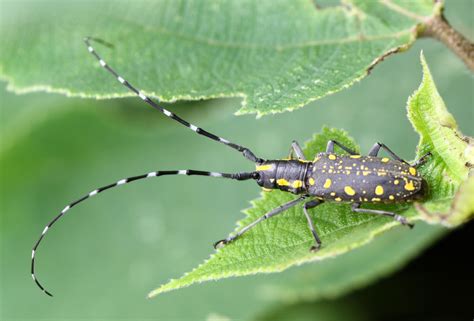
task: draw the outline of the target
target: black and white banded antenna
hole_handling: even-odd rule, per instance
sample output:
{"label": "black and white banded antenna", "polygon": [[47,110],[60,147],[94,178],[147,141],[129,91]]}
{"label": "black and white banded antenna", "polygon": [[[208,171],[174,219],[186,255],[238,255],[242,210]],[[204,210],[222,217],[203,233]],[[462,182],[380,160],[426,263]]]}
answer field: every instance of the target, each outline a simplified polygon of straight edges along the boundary
{"label": "black and white banded antenna", "polygon": [[37,241],[33,247],[32,251],[31,268],[31,276],[39,288],[46,294],[52,297],[52,295],[39,281],[35,273],[35,258],[37,250],[41,242],[51,227],[73,207],[89,198],[109,189],[139,180],[169,175],[204,176],[217,177],[238,180],[258,179],[259,175],[257,172],[224,173],[193,170],[168,170],[166,171],[156,171],[145,174],[129,177],[108,185],[96,189],[92,191],[75,201],[66,206],[63,210],[46,225]]}
{"label": "black and white banded antenna", "polygon": [[244,157],[255,163],[262,163],[263,160],[255,156],[253,152],[249,149],[240,145],[231,142],[225,139],[211,133],[186,121],[175,114],[160,106],[138,89],[132,85],[122,77],[111,67],[106,63],[92,46],[91,40],[109,47],[113,46],[103,40],[91,37],[86,37],[84,40],[88,50],[98,61],[100,65],[110,73],[123,85],[138,96],[145,102],[152,107],[158,110],[166,116],[176,121],[195,132],[199,134],[226,145],[242,153]]}

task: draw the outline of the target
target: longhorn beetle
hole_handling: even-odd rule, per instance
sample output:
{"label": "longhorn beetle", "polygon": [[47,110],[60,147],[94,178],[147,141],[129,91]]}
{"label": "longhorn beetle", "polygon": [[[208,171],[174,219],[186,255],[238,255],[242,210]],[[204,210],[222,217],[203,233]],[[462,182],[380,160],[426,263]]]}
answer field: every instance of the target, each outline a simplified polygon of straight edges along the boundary
{"label": "longhorn beetle", "polygon": [[[316,252],[322,245],[308,210],[326,202],[341,202],[350,203],[352,211],[359,213],[367,213],[388,216],[406,226],[413,227],[405,218],[390,211],[360,208],[362,203],[398,203],[422,199],[427,191],[427,183],[416,170],[426,159],[430,152],[411,165],[399,157],[385,145],[377,142],[371,149],[367,156],[362,156],[338,142],[331,140],[327,143],[326,151],[318,154],[314,160],[306,160],[300,145],[293,140],[288,159],[274,160],[267,160],[257,157],[250,149],[226,140],[192,124],[160,106],[122,77],[103,60],[91,45],[91,40],[109,46],[111,45],[99,39],[88,37],[83,40],[89,52],[98,60],[99,64],[117,79],[123,85],[142,99],[147,104],[198,134],[219,142],[236,150],[256,165],[255,171],[248,172],[226,173],[192,170],[174,170],[156,171],[126,178],[94,190],[68,205],[46,225],[32,250],[31,273],[33,279],[41,290],[48,295],[53,296],[41,284],[35,274],[35,254],[47,231],[65,214],[73,207],[87,199],[109,189],[138,180],[168,175],[191,175],[218,177],[236,180],[252,180],[265,189],[277,189],[297,195],[295,199],[277,207],[243,228],[235,234],[215,243],[214,247],[219,248],[235,240],[262,221],[275,216],[298,204],[303,203],[303,211],[314,240],[314,245],[309,249]],[[393,159],[377,157],[381,148],[386,150]],[[333,152],[335,144],[349,155],[338,155]]]}

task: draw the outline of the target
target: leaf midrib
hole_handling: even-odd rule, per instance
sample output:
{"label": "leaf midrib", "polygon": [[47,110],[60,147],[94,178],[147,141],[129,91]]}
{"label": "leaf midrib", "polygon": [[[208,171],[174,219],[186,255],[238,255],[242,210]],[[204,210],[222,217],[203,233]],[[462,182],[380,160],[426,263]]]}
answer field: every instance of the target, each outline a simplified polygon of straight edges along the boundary
{"label": "leaf midrib", "polygon": [[156,27],[152,28],[140,24],[134,21],[126,19],[119,19],[122,21],[143,29],[143,30],[147,32],[176,37],[192,42],[212,47],[225,48],[250,49],[257,49],[274,50],[279,52],[293,49],[343,44],[358,42],[369,42],[390,39],[397,39],[412,33],[412,29],[410,28],[397,32],[389,34],[372,36],[367,36],[359,34],[345,38],[325,40],[317,40],[286,45],[264,45],[249,43],[225,42],[211,38],[197,37],[196,36],[169,30],[169,29],[162,27]]}

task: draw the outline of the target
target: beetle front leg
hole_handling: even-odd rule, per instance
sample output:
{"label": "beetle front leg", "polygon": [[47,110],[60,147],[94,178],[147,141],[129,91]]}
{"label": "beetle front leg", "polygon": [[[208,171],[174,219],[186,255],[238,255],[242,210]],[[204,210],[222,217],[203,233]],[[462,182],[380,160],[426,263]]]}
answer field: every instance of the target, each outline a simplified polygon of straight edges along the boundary
{"label": "beetle front leg", "polygon": [[428,159],[428,158],[432,156],[432,154],[433,153],[429,152],[427,153],[413,163],[411,166],[417,168],[422,165],[426,163]]}
{"label": "beetle front leg", "polygon": [[294,139],[291,145],[289,156],[289,159],[293,159],[293,153],[295,153],[297,157],[297,159],[302,160],[306,160],[302,149],[298,142],[295,140]]}
{"label": "beetle front leg", "polygon": [[234,235],[230,236],[226,239],[220,240],[214,243],[214,249],[220,248],[232,242],[236,239],[241,236],[259,223],[265,220],[275,216],[281,213],[294,206],[308,197],[304,194],[303,196],[288,202],[274,209],[262,216],[257,219],[251,223],[245,226],[239,231]]}

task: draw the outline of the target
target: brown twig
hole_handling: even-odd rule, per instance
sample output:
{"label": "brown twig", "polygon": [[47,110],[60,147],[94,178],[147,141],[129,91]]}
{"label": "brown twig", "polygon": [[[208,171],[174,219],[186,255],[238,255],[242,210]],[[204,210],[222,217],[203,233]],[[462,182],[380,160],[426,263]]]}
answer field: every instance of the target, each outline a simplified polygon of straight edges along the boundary
{"label": "brown twig", "polygon": [[463,35],[453,28],[445,18],[442,12],[438,13],[424,23],[424,27],[420,35],[424,37],[432,37],[440,41],[454,52],[458,56],[462,59],[467,66],[474,72],[474,43],[472,42]]}

